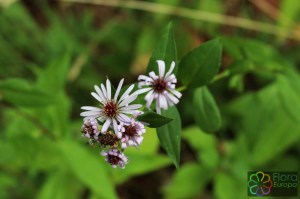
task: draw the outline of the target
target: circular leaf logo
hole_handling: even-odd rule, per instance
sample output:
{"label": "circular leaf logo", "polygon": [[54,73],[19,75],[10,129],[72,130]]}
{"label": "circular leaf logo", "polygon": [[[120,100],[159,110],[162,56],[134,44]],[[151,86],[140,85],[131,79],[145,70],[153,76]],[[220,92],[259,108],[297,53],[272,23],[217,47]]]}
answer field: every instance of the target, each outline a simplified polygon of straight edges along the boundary
{"label": "circular leaf logo", "polygon": [[262,196],[265,195],[269,194],[271,190],[273,184],[271,178],[269,174],[266,174],[261,171],[257,172],[257,173],[250,175],[248,183],[249,190],[252,195]]}

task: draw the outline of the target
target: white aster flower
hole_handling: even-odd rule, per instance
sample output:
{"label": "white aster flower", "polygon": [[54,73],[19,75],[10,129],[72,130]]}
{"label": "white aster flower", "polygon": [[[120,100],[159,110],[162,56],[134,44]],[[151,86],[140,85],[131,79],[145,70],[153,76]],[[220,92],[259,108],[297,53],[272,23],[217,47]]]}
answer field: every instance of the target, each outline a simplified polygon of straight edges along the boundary
{"label": "white aster flower", "polygon": [[83,133],[83,137],[84,137],[89,139],[89,144],[91,144],[92,145],[94,141],[98,139],[98,136],[100,132],[98,130],[98,124],[96,119],[95,118],[92,118],[85,120],[82,126],[82,130],[81,132]]}
{"label": "white aster flower", "polygon": [[100,102],[99,107],[85,106],[81,107],[81,109],[86,110],[79,115],[85,117],[85,119],[96,118],[103,123],[101,131],[102,133],[107,131],[111,125],[116,133],[118,129],[118,123],[122,122],[125,123],[130,123],[131,119],[128,115],[134,115],[135,111],[143,106],[139,104],[128,105],[132,102],[137,98],[137,94],[132,93],[134,94],[128,95],[133,89],[135,85],[131,85],[124,93],[119,99],[118,99],[124,79],[121,80],[119,84],[115,93],[114,97],[112,99],[111,84],[108,78],[106,81],[106,87],[101,83],[101,90],[96,84],[94,87],[96,91],[90,94]]}
{"label": "white aster flower", "polygon": [[128,158],[123,153],[116,149],[110,149],[107,151],[103,150],[100,154],[103,156],[105,156],[105,160],[109,163],[110,163],[113,168],[117,168],[117,166],[118,166],[123,169],[125,168],[125,164],[129,163],[128,162]]}
{"label": "white aster flower", "polygon": [[168,72],[166,74],[165,71],[165,62],[162,60],[157,60],[157,62],[159,70],[159,75],[156,75],[153,71],[149,73],[149,76],[141,75],[138,77],[139,83],[139,88],[143,88],[139,90],[138,91],[139,94],[146,92],[148,92],[146,96],[145,95],[146,105],[149,108],[153,101],[154,100],[156,100],[156,109],[157,113],[161,113],[160,109],[163,108],[162,109],[166,110],[168,107],[178,103],[179,99],[182,95],[180,92],[175,89],[175,85],[177,82],[176,76],[171,72],[173,71],[175,66],[175,62],[173,61],[172,60],[171,66]]}
{"label": "white aster flower", "polygon": [[119,139],[121,139],[121,146],[122,148],[126,148],[129,146],[139,146],[143,140],[143,138],[142,133],[143,135],[146,131],[144,126],[141,122],[135,121],[133,118],[130,124],[126,124],[120,123],[120,125],[118,127],[118,131],[116,134]]}

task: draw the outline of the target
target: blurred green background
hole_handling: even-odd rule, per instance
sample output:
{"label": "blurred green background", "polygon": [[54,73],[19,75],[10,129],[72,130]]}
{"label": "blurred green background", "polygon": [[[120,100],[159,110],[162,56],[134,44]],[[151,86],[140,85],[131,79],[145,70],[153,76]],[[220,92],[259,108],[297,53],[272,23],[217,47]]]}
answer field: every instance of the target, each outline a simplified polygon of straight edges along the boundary
{"label": "blurred green background", "polygon": [[[112,198],[133,199],[147,198],[186,199],[240,199],[247,198],[247,172],[251,170],[284,171],[300,171],[300,44],[300,2],[293,0],[202,0],[94,1],[78,1],[0,0],[0,172],[0,198],[53,199],[108,199]],[[127,84],[135,82],[138,75],[144,73],[153,49],[163,30],[170,21],[173,21],[175,36],[179,58],[203,42],[216,37],[222,38],[223,50],[221,72],[230,71],[208,87],[213,94],[220,109],[223,122],[220,130],[214,134],[207,134],[197,127],[193,117],[192,92],[184,92],[182,99],[178,106],[182,121],[181,164],[177,171],[160,146],[154,129],[149,129],[139,150],[132,149],[125,151],[131,160],[124,170],[111,168],[99,154],[99,149],[88,145],[86,140],[81,138],[81,129],[82,119],[79,115],[81,106],[96,104],[90,94],[95,84],[101,84],[108,76],[115,86],[123,76]]]}

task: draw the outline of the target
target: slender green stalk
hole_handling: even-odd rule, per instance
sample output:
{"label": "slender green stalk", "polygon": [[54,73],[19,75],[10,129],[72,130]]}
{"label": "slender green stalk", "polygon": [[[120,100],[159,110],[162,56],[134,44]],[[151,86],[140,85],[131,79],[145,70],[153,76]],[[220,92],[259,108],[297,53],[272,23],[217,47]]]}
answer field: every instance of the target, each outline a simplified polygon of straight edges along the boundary
{"label": "slender green stalk", "polygon": [[286,36],[288,38],[300,41],[300,34],[296,30],[271,24],[252,20],[238,17],[236,17],[215,13],[187,8],[172,6],[163,4],[147,2],[143,1],[133,1],[111,0],[61,0],[62,2],[79,3],[84,3],[115,7],[119,7],[139,10],[162,14],[171,15],[197,20],[204,21],[242,28],[255,31],[262,32],[282,37]]}

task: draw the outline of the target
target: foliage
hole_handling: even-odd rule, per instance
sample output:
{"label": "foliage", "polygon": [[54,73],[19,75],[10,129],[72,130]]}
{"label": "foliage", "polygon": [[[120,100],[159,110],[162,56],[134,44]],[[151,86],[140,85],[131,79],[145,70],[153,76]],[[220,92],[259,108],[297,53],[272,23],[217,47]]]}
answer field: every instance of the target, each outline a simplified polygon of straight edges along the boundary
{"label": "foliage", "polygon": [[[172,199],[201,198],[218,198],[222,199],[245,198],[246,194],[245,176],[249,170],[278,170],[299,171],[300,137],[299,124],[300,101],[299,46],[285,34],[272,36],[259,32],[254,33],[207,22],[202,23],[181,18],[132,10],[59,2],[55,7],[35,1],[31,6],[21,1],[1,8],[0,13],[0,159],[0,198],[36,198],[40,199],[73,198],[168,198]],[[172,61],[176,62],[175,73],[178,78],[177,88],[184,94],[178,104],[159,115],[149,110],[137,119],[150,124],[139,149],[127,149],[130,161],[125,170],[111,169],[97,153],[98,149],[88,147],[80,132],[82,120],[79,116],[80,106],[95,103],[90,96],[93,86],[104,82],[108,76],[114,85],[124,76],[126,84],[135,83],[138,75],[157,70],[156,59],[166,60],[166,66],[170,67]],[[300,4],[290,0],[274,7],[281,12],[273,22],[279,27],[292,28],[299,17]],[[229,10],[230,3],[218,0],[186,1],[171,0],[168,5],[196,8],[222,14]],[[271,20],[254,7],[245,8],[241,3],[236,3],[238,16],[256,18],[266,22]],[[35,13],[35,4],[41,12],[38,17]],[[159,0],[151,0],[155,3],[166,3]],[[143,95],[137,99],[144,103]]]}

